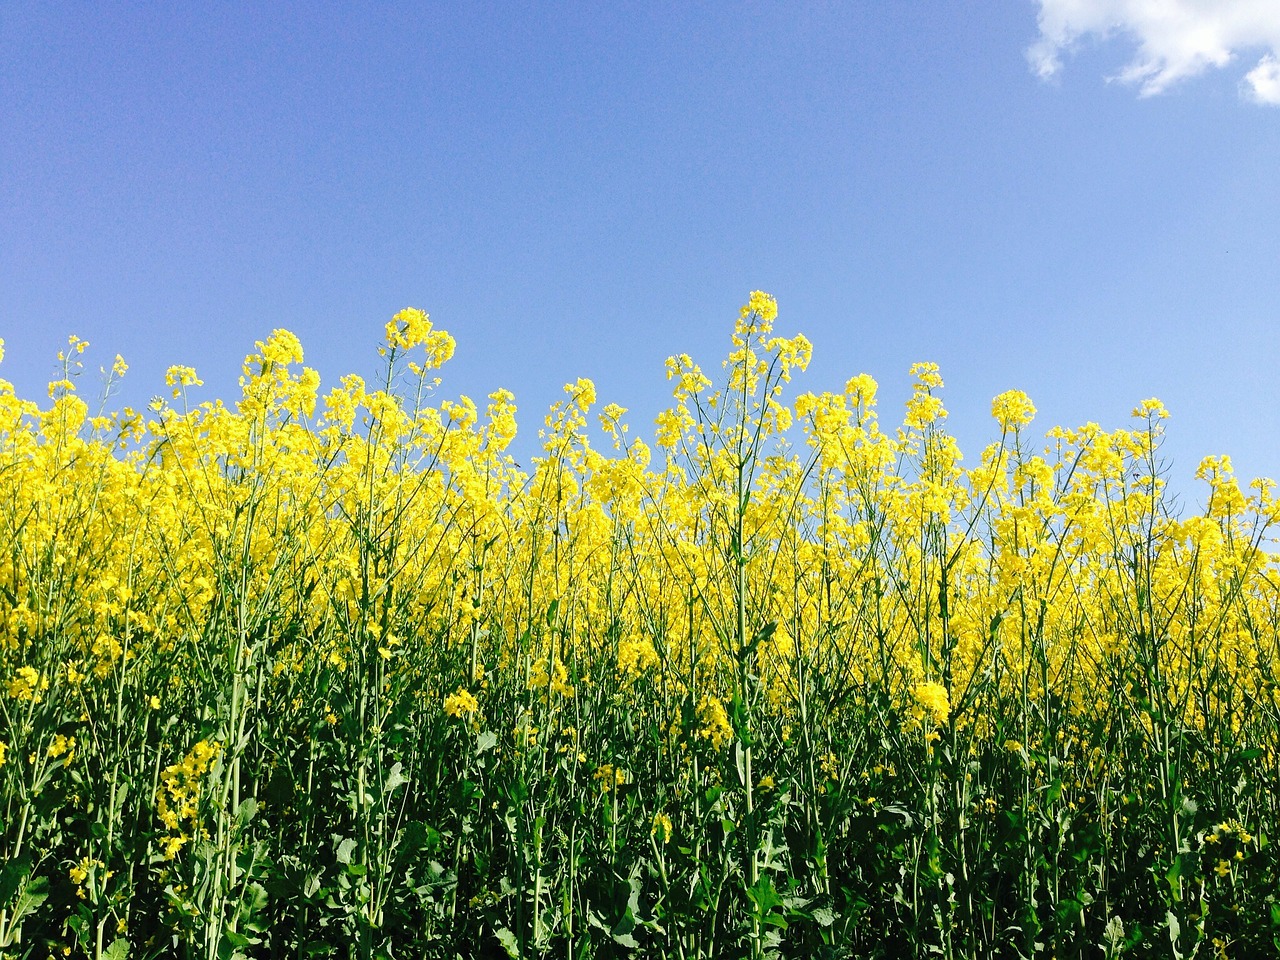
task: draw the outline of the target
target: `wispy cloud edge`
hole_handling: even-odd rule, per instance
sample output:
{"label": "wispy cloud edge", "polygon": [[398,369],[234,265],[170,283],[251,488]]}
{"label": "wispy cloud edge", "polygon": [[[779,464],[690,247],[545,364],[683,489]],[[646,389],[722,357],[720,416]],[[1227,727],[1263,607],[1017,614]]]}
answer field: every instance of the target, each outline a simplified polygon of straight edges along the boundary
{"label": "wispy cloud edge", "polygon": [[1039,38],[1025,52],[1032,71],[1043,81],[1053,80],[1063,70],[1063,57],[1088,37],[1103,41],[1117,35],[1129,36],[1136,44],[1135,55],[1111,79],[1138,87],[1139,97],[1157,96],[1182,81],[1228,65],[1242,54],[1266,51],[1240,82],[1241,97],[1257,104],[1280,105],[1280,3],[1271,0],[1053,0],[1039,0]]}

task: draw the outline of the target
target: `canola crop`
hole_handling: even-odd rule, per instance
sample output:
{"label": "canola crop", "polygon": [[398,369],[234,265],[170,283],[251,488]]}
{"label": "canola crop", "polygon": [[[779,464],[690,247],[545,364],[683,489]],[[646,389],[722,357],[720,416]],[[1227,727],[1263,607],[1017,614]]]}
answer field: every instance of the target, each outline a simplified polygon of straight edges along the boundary
{"label": "canola crop", "polygon": [[[569,385],[540,430],[541,455],[523,470],[508,452],[517,432],[514,396],[437,399],[454,340],[413,309],[386,324],[380,383],[349,375],[325,394],[296,337],[278,329],[246,358],[237,403],[194,402],[198,371],[174,366],[149,410],[94,414],[76,389],[86,342],[71,337],[45,406],[0,387],[0,954],[4,957],[846,957],[1257,957],[1280,951],[1280,868],[1273,838],[1280,798],[1280,574],[1272,539],[1280,511],[1270,480],[1240,487],[1225,456],[1200,464],[1204,510],[1175,510],[1159,451],[1167,411],[1147,399],[1129,429],[1033,429],[1033,402],[1015,390],[993,400],[994,439],[968,467],[946,425],[939,368],[917,363],[902,425],[881,429],[875,380],[857,375],[838,394],[797,391],[812,345],[775,334],[777,303],[756,291],[737,315],[724,365],[708,374],[686,354],[666,362],[673,397],[646,444],[586,378]],[[117,357],[107,390],[127,369]]]}

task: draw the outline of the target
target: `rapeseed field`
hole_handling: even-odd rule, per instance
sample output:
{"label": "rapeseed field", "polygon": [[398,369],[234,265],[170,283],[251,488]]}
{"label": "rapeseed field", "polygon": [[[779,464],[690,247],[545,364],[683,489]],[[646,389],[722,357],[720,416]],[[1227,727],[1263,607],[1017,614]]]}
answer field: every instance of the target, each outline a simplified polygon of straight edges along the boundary
{"label": "rapeseed field", "polygon": [[810,342],[774,333],[777,303],[756,291],[735,320],[724,365],[705,369],[683,354],[666,363],[673,398],[646,442],[585,378],[569,385],[540,428],[541,456],[522,469],[508,452],[517,430],[513,395],[443,400],[438,372],[456,345],[419,310],[404,310],[387,323],[380,382],[348,376],[325,393],[294,335],[277,329],[246,358],[238,402],[191,402],[197,370],[171,367],[167,394],[143,411],[93,412],[77,388],[86,342],[71,337],[47,403],[23,399],[0,380],[0,955],[13,958],[594,957],[1262,957],[1280,952],[1280,866],[1274,840],[1280,801],[1280,568],[1272,545],[1280,508],[1269,480],[1240,487],[1225,456],[1199,464],[1203,510],[1175,510],[1160,452],[1165,408],[1143,400],[1128,430],[1033,428],[1033,402],[1019,391],[995,397],[990,445],[965,461],[947,428],[938,367],[919,363],[903,422],[882,426],[873,379],[856,375],[839,394],[800,392]]}

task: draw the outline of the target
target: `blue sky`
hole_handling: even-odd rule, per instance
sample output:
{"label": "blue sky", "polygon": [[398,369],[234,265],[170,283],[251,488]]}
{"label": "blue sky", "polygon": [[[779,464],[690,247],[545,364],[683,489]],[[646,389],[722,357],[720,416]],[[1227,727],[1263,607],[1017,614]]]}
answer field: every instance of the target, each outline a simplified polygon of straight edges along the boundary
{"label": "blue sky", "polygon": [[196,396],[234,399],[241,358],[274,327],[293,329],[328,384],[344,372],[374,373],[381,326],[401,306],[420,306],[459,341],[441,392],[480,397],[501,385],[517,393],[524,455],[533,450],[541,417],[566,381],[592,376],[602,400],[622,403],[643,435],[668,396],[662,360],[684,351],[711,367],[724,355],[734,315],[752,288],[778,296],[780,333],[805,332],[816,349],[803,389],[835,389],[861,371],[881,381],[883,419],[897,423],[914,360],[941,363],[952,426],[970,462],[995,434],[989,400],[1008,388],[1026,389],[1040,409],[1035,428],[1092,421],[1115,429],[1143,397],[1165,400],[1175,486],[1196,498],[1192,475],[1203,454],[1231,453],[1242,476],[1279,476],[1280,342],[1280,8],[1271,0],[1169,0],[1160,16],[1139,0],[1009,0],[986,4],[724,3],[49,5],[9,0],[0,7],[0,335],[7,343],[0,374],[26,396],[43,398],[58,348],[72,332],[92,341],[82,393],[96,391],[93,373],[120,352],[132,367],[117,403],[146,404],[170,363],[195,365],[207,384]]}

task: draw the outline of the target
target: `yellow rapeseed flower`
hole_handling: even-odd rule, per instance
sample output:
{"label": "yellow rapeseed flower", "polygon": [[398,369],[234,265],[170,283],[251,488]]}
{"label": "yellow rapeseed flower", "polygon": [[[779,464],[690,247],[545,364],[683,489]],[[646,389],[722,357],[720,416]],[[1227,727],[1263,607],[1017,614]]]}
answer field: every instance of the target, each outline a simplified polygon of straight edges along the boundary
{"label": "yellow rapeseed flower", "polygon": [[42,698],[42,692],[48,688],[48,680],[42,676],[36,669],[30,666],[25,666],[17,669],[13,678],[7,685],[8,695],[15,700],[33,702],[39,702]]}
{"label": "yellow rapeseed flower", "polygon": [[651,828],[651,835],[657,837],[661,843],[665,844],[669,842],[673,835],[673,824],[669,816],[664,813],[660,812],[654,815]]}
{"label": "yellow rapeseed flower", "polygon": [[385,326],[387,344],[400,349],[410,349],[423,341],[432,329],[432,324],[427,313],[414,308],[406,308],[395,315]]}
{"label": "yellow rapeseed flower", "polygon": [[997,421],[1004,432],[1030,424],[1037,410],[1026,393],[1018,390],[1010,390],[995,397],[992,402],[992,415]]}
{"label": "yellow rapeseed flower", "polygon": [[[767,293],[758,290],[750,292],[748,303],[741,308],[737,330],[740,334],[750,332],[763,334],[768,332],[777,316],[778,310],[776,299]],[[754,318],[755,323],[750,322]]]}
{"label": "yellow rapeseed flower", "polygon": [[597,768],[593,776],[603,793],[607,793],[612,789],[622,785],[627,781],[626,771],[611,764],[604,764]]}
{"label": "yellow rapeseed flower", "polygon": [[659,665],[659,657],[651,641],[647,638],[633,634],[618,644],[617,673],[626,678],[635,678],[649,669]]}
{"label": "yellow rapeseed flower", "polygon": [[461,685],[455,692],[445,697],[443,704],[444,711],[451,716],[461,718],[476,712],[479,707],[477,699]]}
{"label": "yellow rapeseed flower", "polygon": [[696,732],[698,737],[709,741],[714,749],[719,749],[733,739],[733,730],[723,703],[718,698],[705,694],[698,703],[697,712],[699,726]]}
{"label": "yellow rapeseed flower", "polygon": [[202,386],[203,382],[197,375],[196,371],[193,367],[182,365],[173,365],[168,368],[165,375],[166,385],[173,387],[172,396],[176,399],[182,395],[183,389],[188,386]]}
{"label": "yellow rapeseed flower", "polygon": [[183,846],[187,843],[189,838],[185,835],[181,834],[176,834],[166,837],[161,841],[162,851],[165,860],[174,860]]}
{"label": "yellow rapeseed flower", "polygon": [[1169,414],[1163,403],[1159,400],[1155,398],[1149,398],[1142,401],[1142,403],[1132,411],[1132,416],[1139,419],[1146,419],[1151,418],[1160,419],[1164,419],[1168,418]]}
{"label": "yellow rapeseed flower", "polygon": [[918,705],[915,715],[921,720],[928,719],[935,727],[945,724],[950,714],[951,705],[945,687],[933,681],[920,681],[914,685],[911,692]]}

